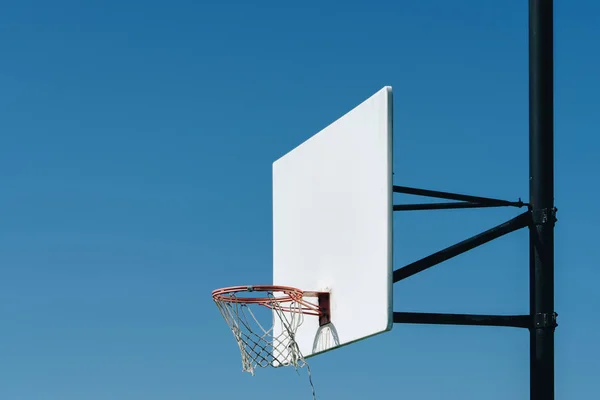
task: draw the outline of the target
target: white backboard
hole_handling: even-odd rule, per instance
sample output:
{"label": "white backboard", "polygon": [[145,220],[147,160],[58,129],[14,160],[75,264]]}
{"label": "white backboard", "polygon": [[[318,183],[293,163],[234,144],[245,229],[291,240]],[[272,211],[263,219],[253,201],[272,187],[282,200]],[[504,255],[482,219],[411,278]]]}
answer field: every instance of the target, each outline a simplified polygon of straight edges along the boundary
{"label": "white backboard", "polygon": [[[392,328],[392,127],[392,87],[384,87],[362,103],[275,162],[273,166],[273,241],[274,258],[273,285],[293,286],[306,291],[329,291],[331,304],[331,324],[319,328],[318,317],[307,316],[295,335],[303,356],[307,357],[387,331]],[[275,336],[281,331],[281,326],[275,323]]]}

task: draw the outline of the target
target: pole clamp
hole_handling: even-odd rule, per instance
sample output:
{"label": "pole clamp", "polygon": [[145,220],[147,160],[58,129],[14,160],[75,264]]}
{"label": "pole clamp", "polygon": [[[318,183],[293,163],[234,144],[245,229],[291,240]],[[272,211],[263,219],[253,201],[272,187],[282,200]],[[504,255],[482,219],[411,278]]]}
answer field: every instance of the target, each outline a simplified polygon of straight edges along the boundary
{"label": "pole clamp", "polygon": [[539,328],[543,329],[550,328],[554,329],[558,326],[557,322],[557,318],[558,314],[555,312],[551,313],[538,313],[534,315],[534,328],[538,329]]}
{"label": "pole clamp", "polygon": [[557,221],[556,215],[557,209],[556,207],[550,209],[548,208],[533,210],[531,211],[532,215],[532,221],[534,225],[538,226],[552,223],[554,225]]}

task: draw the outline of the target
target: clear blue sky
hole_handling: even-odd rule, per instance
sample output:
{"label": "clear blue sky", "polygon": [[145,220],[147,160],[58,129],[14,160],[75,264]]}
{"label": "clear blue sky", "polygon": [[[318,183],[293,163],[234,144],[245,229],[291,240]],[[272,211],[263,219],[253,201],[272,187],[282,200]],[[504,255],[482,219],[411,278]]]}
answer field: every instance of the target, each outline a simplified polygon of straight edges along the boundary
{"label": "clear blue sky", "polygon": [[[209,296],[212,289],[228,285],[271,282],[271,163],[385,85],[393,85],[395,97],[395,180],[397,184],[512,199],[528,199],[527,1],[432,1],[333,2],[43,1],[4,2],[0,16],[0,396],[3,400],[190,399],[264,399],[284,393],[287,400],[311,398],[305,371],[261,370],[255,377],[242,373],[236,344]],[[560,324],[556,333],[556,399],[587,399],[595,396],[600,368],[598,270],[597,223],[599,125],[600,55],[599,5],[592,1],[556,1],[556,17],[556,164],[556,306]],[[391,332],[310,360],[319,399],[528,399],[528,333],[508,328],[396,325]],[[527,231],[520,231],[400,283],[394,289],[396,311],[514,314],[528,312],[528,262]],[[398,267],[513,217],[519,210],[487,210],[408,213],[395,216],[395,263]]]}

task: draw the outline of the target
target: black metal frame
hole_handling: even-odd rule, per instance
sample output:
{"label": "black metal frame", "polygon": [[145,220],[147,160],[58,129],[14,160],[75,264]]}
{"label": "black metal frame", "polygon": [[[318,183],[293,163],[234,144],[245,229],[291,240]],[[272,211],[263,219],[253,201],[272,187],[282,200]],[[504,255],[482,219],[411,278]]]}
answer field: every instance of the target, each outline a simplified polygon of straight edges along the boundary
{"label": "black metal frame", "polygon": [[432,210],[436,209],[471,208],[496,207],[522,207],[526,204],[519,200],[515,202],[485,197],[474,196],[454,193],[414,188],[394,185],[392,192],[412,195],[451,200],[456,200],[457,202],[398,205],[394,205],[394,211]]}
{"label": "black metal frame", "polygon": [[490,315],[456,314],[430,313],[398,312],[393,312],[393,323],[433,324],[462,325],[491,326],[515,327],[522,328],[531,328],[531,319],[529,315],[500,316]]}
{"label": "black metal frame", "polygon": [[442,250],[394,271],[393,278],[394,283],[407,278],[426,269],[430,268],[440,263],[470,250],[507,234],[525,227],[529,225],[531,220],[531,212],[526,212],[504,223]]}
{"label": "black metal frame", "polygon": [[393,313],[393,323],[472,325],[527,328],[530,333],[530,399],[535,400],[554,400],[554,334],[557,314],[554,310],[554,225],[556,221],[556,210],[554,206],[553,137],[553,0],[529,0],[529,159],[530,204],[523,203],[520,199],[516,202],[468,195],[398,186],[393,186],[394,193],[399,193],[445,199],[455,201],[444,203],[393,205],[393,211],[402,211],[497,207],[528,207],[528,211],[504,223],[394,271],[393,282],[397,282],[504,235],[525,227],[529,227],[530,255],[530,314],[510,316],[400,312]]}

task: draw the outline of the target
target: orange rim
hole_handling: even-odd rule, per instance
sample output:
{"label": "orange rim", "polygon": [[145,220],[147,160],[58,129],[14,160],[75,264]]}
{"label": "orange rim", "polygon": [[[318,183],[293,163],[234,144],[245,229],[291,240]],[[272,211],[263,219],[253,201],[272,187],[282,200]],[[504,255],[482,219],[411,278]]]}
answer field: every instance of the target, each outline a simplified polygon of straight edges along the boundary
{"label": "orange rim", "polygon": [[[243,304],[255,304],[264,306],[273,309],[273,303],[277,303],[282,310],[288,312],[298,312],[309,315],[321,316],[322,312],[317,305],[304,300],[303,296],[312,297],[316,297],[319,292],[305,292],[299,289],[293,287],[272,285],[250,285],[246,286],[235,286],[217,289],[212,292],[212,297],[215,302],[221,302]],[[273,297],[266,296],[246,297],[237,297],[236,294],[246,292],[252,293],[255,292],[261,292],[272,293]],[[285,306],[281,304],[297,302],[302,307]]]}

